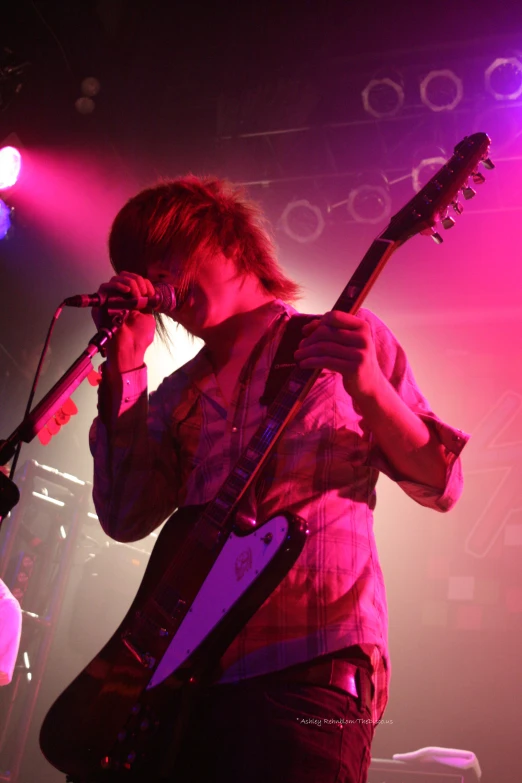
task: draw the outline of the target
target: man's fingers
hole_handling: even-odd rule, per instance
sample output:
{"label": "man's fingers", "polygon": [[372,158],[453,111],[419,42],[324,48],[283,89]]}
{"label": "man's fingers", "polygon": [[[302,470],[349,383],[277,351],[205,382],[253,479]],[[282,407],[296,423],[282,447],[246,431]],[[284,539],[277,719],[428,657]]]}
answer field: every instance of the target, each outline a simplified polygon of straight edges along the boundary
{"label": "man's fingers", "polygon": [[318,327],[321,322],[321,318],[317,318],[307,323],[302,329],[303,336],[308,336]]}
{"label": "man's fingers", "polygon": [[316,359],[320,362],[325,362],[332,357],[346,360],[348,362],[355,362],[360,363],[363,357],[362,346],[356,346],[354,345],[348,346],[338,342],[326,341],[318,341],[302,347],[299,347],[295,353],[295,358],[300,364],[303,360],[310,359]]}
{"label": "man's fingers", "polygon": [[335,310],[325,313],[322,319],[322,322],[330,326],[348,329],[358,329],[363,328],[363,325],[367,323],[356,315]]}
{"label": "man's fingers", "polygon": [[320,344],[322,345],[330,343],[337,344],[351,348],[364,348],[367,344],[367,340],[364,333],[345,329],[333,328],[322,324],[300,342],[299,348],[303,348]]}
{"label": "man's fingers", "polygon": [[154,287],[151,281],[137,274],[125,271],[112,277],[108,282],[104,283],[99,287],[99,291],[108,294],[129,294],[135,297],[150,296],[154,296]]}

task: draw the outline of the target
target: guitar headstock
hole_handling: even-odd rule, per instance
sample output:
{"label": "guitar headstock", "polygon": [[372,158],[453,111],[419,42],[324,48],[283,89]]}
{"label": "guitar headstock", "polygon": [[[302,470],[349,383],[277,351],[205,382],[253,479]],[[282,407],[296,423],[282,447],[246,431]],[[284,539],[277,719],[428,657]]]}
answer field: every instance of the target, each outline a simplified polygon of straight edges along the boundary
{"label": "guitar headstock", "polygon": [[481,162],[486,169],[493,169],[494,165],[488,157],[490,139],[486,133],[476,133],[466,137],[455,147],[453,156],[407,204],[393,217],[381,237],[401,243],[418,233],[429,235],[439,244],[443,241],[441,236],[434,228],[439,221],[446,230],[455,225],[455,218],[450,214],[451,210],[457,215],[462,213],[463,207],[459,199],[461,192],[465,201],[475,197],[474,185],[482,184],[486,179],[478,167]]}

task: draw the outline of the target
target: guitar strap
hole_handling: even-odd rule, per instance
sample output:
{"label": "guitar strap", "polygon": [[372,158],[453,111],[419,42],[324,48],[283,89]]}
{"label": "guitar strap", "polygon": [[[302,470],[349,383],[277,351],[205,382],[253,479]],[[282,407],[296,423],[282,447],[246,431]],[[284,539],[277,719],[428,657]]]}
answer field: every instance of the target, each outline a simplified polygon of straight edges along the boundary
{"label": "guitar strap", "polygon": [[278,346],[274,359],[270,368],[264,391],[259,401],[262,405],[270,406],[295,366],[294,354],[302,337],[302,328],[309,322],[318,316],[313,315],[297,314],[291,316],[286,325],[285,330]]}

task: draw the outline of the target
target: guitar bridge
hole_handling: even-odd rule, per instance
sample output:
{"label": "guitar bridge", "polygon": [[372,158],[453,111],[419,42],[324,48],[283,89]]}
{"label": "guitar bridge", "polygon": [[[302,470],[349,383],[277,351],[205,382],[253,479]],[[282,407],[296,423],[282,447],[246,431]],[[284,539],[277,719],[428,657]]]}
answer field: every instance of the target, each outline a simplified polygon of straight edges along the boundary
{"label": "guitar bridge", "polygon": [[122,640],[124,645],[138,662],[145,667],[150,669],[154,667],[156,663],[156,659],[153,656],[146,652],[141,651],[130,639],[130,635],[127,633],[122,634]]}

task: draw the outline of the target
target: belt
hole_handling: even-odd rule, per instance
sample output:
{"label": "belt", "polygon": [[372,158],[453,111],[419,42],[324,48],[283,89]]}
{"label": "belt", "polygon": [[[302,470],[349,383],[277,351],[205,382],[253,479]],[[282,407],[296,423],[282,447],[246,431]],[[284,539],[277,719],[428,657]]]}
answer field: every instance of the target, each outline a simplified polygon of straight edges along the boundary
{"label": "belt", "polygon": [[373,687],[370,674],[365,667],[358,666],[348,661],[338,658],[330,658],[316,661],[309,664],[296,666],[262,676],[263,679],[292,683],[311,684],[324,687],[333,687],[346,693],[358,700],[359,706],[363,706],[371,711],[372,705],[372,693]]}

